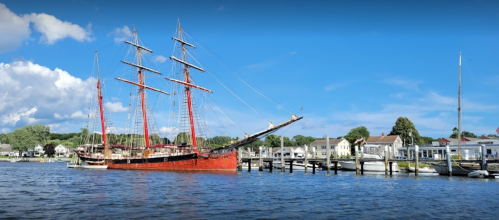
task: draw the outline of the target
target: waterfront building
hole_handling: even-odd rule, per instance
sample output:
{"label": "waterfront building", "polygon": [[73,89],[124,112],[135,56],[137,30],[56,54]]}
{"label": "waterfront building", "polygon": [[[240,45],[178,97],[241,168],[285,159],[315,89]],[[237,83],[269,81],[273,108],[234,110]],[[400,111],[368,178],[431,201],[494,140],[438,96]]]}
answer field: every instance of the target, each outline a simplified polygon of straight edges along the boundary
{"label": "waterfront building", "polygon": [[55,147],[55,157],[69,157],[69,149],[64,146],[60,144],[59,145]]}
{"label": "waterfront building", "polygon": [[401,139],[399,135],[390,135],[386,136],[383,132],[381,136],[370,136],[366,142],[367,145],[372,145],[387,146],[390,157],[393,156],[399,156],[400,154],[400,148],[401,150],[403,144]]}
{"label": "waterfront building", "polygon": [[[347,140],[343,138],[339,139],[329,138],[329,143],[330,153],[331,155],[335,155],[335,151],[337,153],[338,157],[340,157],[350,155],[351,151],[351,145]],[[319,158],[327,158],[327,152],[326,139],[318,139],[320,140],[316,140],[310,144],[311,150],[313,151],[314,157]]]}
{"label": "waterfront building", "polygon": [[301,147],[283,147],[282,152],[281,151],[281,147],[277,147],[272,149],[272,154],[274,158],[280,158],[282,154],[285,158],[304,158],[305,156],[305,150]]}
{"label": "waterfront building", "polygon": [[19,156],[19,152],[18,151],[14,151],[11,149],[11,145],[9,144],[0,144],[0,156],[17,156],[15,157]]}
{"label": "waterfront building", "polygon": [[34,149],[34,156],[37,157],[38,157],[45,153],[45,151],[44,151],[42,146],[41,145],[37,145]]}

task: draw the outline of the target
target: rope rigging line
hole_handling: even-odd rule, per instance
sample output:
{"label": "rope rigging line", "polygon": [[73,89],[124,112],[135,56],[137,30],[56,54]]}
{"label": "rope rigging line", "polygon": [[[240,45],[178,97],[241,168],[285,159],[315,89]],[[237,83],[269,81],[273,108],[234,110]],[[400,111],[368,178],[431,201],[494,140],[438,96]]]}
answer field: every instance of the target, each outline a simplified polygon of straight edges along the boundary
{"label": "rope rigging line", "polygon": [[[231,70],[217,59],[210,53],[212,51],[207,48],[205,50],[205,47],[200,42],[196,40],[186,33],[187,36],[195,41],[199,43],[199,47],[204,51],[213,59],[220,65],[225,69],[232,75],[249,87],[254,91],[271,102],[281,107],[286,111],[291,114],[293,114],[292,112],[287,109],[281,104],[274,99],[273,98],[269,98],[270,95],[266,95],[256,89],[238,76],[234,74]],[[235,72],[237,72],[233,67],[228,64],[227,64],[230,68],[234,69]],[[212,52],[213,54],[223,61],[219,56]],[[251,80],[247,79],[247,80],[251,82]],[[226,63],[225,60],[224,63]]]}

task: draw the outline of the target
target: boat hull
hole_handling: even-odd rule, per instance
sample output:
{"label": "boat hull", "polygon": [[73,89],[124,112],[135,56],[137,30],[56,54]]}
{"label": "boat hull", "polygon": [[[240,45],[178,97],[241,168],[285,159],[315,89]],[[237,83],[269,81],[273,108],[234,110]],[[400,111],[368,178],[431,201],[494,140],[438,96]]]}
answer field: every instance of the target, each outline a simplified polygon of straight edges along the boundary
{"label": "boat hull", "polygon": [[[363,170],[365,171],[380,172],[385,172],[385,163],[383,162],[364,162]],[[356,170],[356,167],[355,162],[351,161],[342,161],[338,162],[341,164],[341,169],[346,170]],[[392,165],[392,171],[397,172],[399,171],[398,165],[395,161]]]}
{"label": "boat hull", "polygon": [[[236,152],[230,152],[221,154],[213,155],[206,157],[198,157],[197,154],[191,154],[179,156],[133,159],[124,159],[106,160],[108,169],[135,170],[159,170],[182,171],[218,171],[237,172],[237,156]],[[80,157],[83,161],[90,160],[90,158]]]}
{"label": "boat hull", "polygon": [[[108,169],[108,165],[79,165],[78,169],[79,168],[90,169]],[[73,168],[75,168],[74,166]]]}
{"label": "boat hull", "polygon": [[[293,163],[293,170],[305,170],[305,165],[301,163],[295,163],[297,162]],[[281,169],[281,162],[275,162],[274,160],[273,165],[273,167],[277,169]],[[290,169],[290,165],[289,163],[285,163],[285,169],[288,170]],[[313,169],[313,165],[312,164],[308,164],[307,167],[307,169]],[[316,166],[316,170],[317,169],[320,167]]]}
{"label": "boat hull", "polygon": [[[425,168],[421,168],[417,171],[420,173],[434,173],[438,172],[436,170],[432,168],[424,167]],[[415,167],[409,167],[409,172],[415,172]]]}
{"label": "boat hull", "polygon": [[[477,170],[480,170],[480,168],[471,167],[453,166],[451,167],[452,171],[452,175],[465,176],[466,176],[470,173]],[[441,175],[448,175],[448,169],[447,165],[433,165],[433,167],[436,171],[438,173]]]}

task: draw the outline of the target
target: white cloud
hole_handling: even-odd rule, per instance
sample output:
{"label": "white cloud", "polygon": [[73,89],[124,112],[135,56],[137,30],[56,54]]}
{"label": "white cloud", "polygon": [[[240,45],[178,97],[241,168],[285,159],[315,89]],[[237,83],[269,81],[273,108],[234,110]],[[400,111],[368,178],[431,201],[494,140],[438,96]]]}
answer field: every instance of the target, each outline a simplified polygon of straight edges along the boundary
{"label": "white cloud", "polygon": [[115,36],[114,40],[116,44],[117,43],[121,43],[126,40],[129,39],[132,34],[132,33],[128,26],[125,25],[123,28],[116,28],[111,34]]}
{"label": "white cloud", "polygon": [[92,38],[90,37],[91,31],[90,33],[91,24],[87,25],[87,30],[79,26],[66,21],[62,21],[58,19],[54,16],[43,13],[39,14],[33,13],[28,15],[24,15],[23,18],[28,21],[33,23],[36,30],[43,34],[39,41],[49,44],[53,44],[57,41],[69,37],[81,42],[86,41],[92,41]]}
{"label": "white cloud", "polygon": [[0,33],[2,40],[0,40],[0,53],[5,52],[11,51],[15,50],[18,46],[20,46],[23,41],[29,37],[31,33],[29,25],[29,22],[10,11],[4,4],[0,3]]}
{"label": "white cloud", "polygon": [[84,41],[92,41],[90,29],[91,25],[89,24],[86,29],[66,21],[61,21],[54,16],[43,13],[39,14],[33,13],[20,16],[14,13],[7,8],[5,4],[0,3],[0,27],[2,39],[0,42],[0,53],[14,50],[21,45],[21,43],[30,37],[31,33],[30,24],[32,23],[36,31],[40,32],[42,35],[39,41],[49,44],[53,44],[57,41],[69,37],[81,42]]}
{"label": "white cloud", "polygon": [[54,123],[61,120],[80,120],[87,117],[82,111],[92,100],[91,91],[96,82],[95,78],[89,78],[85,80],[72,76],[67,72],[58,68],[52,69],[27,61],[17,61],[10,63],[0,63],[0,102],[0,126],[10,128],[20,127],[29,124],[38,123],[47,124]]}
{"label": "white cloud", "polygon": [[124,112],[128,111],[128,107],[123,107],[123,106],[121,102],[106,102],[104,105],[105,110],[111,113]]}
{"label": "white cloud", "polygon": [[162,63],[166,62],[167,58],[161,55],[159,55],[155,57],[154,62],[157,62]]}

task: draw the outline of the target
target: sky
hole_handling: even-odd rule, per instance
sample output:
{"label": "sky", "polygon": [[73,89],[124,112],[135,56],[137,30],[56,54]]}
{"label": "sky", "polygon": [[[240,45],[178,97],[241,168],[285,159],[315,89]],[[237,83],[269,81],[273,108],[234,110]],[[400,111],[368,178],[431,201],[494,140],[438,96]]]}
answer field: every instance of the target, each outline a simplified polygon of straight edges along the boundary
{"label": "sky", "polygon": [[[198,46],[191,52],[196,58],[194,63],[208,70],[204,73],[192,71],[196,84],[214,91],[209,97],[233,120],[206,116],[210,136],[223,135],[242,137],[244,133],[252,134],[267,128],[270,121],[278,124],[290,119],[292,113],[305,118],[275,133],[290,137],[297,135],[319,137],[336,137],[345,135],[353,128],[364,125],[373,136],[389,133],[398,117],[406,117],[414,123],[420,135],[436,138],[449,136],[457,125],[459,54],[462,53],[462,129],[477,134],[495,134],[499,124],[499,112],[497,100],[499,76],[499,1],[314,1],[194,1],[188,0],[142,1],[89,1],[85,0],[57,1],[0,0],[0,133],[8,133],[26,125],[41,124],[49,126],[54,133],[79,132],[88,122],[89,106],[95,96],[96,70],[95,51],[98,51],[99,67],[104,89],[104,107],[114,132],[124,132],[129,125],[128,119],[131,87],[113,79],[128,74],[125,65],[118,61],[130,58],[123,40],[130,40],[135,26],[142,44],[155,52],[143,56],[146,65],[163,73],[161,77],[148,73],[146,84],[165,90],[172,84],[161,78],[169,76],[173,65],[169,58],[175,48],[171,38],[175,33],[178,19],[189,38],[189,42]],[[148,99],[159,131],[170,131],[175,129],[169,121],[170,98],[148,92]],[[266,97],[251,91],[234,76],[243,79]],[[230,93],[237,93],[248,105],[239,101]],[[222,81],[232,92],[227,91],[215,79]]]}

